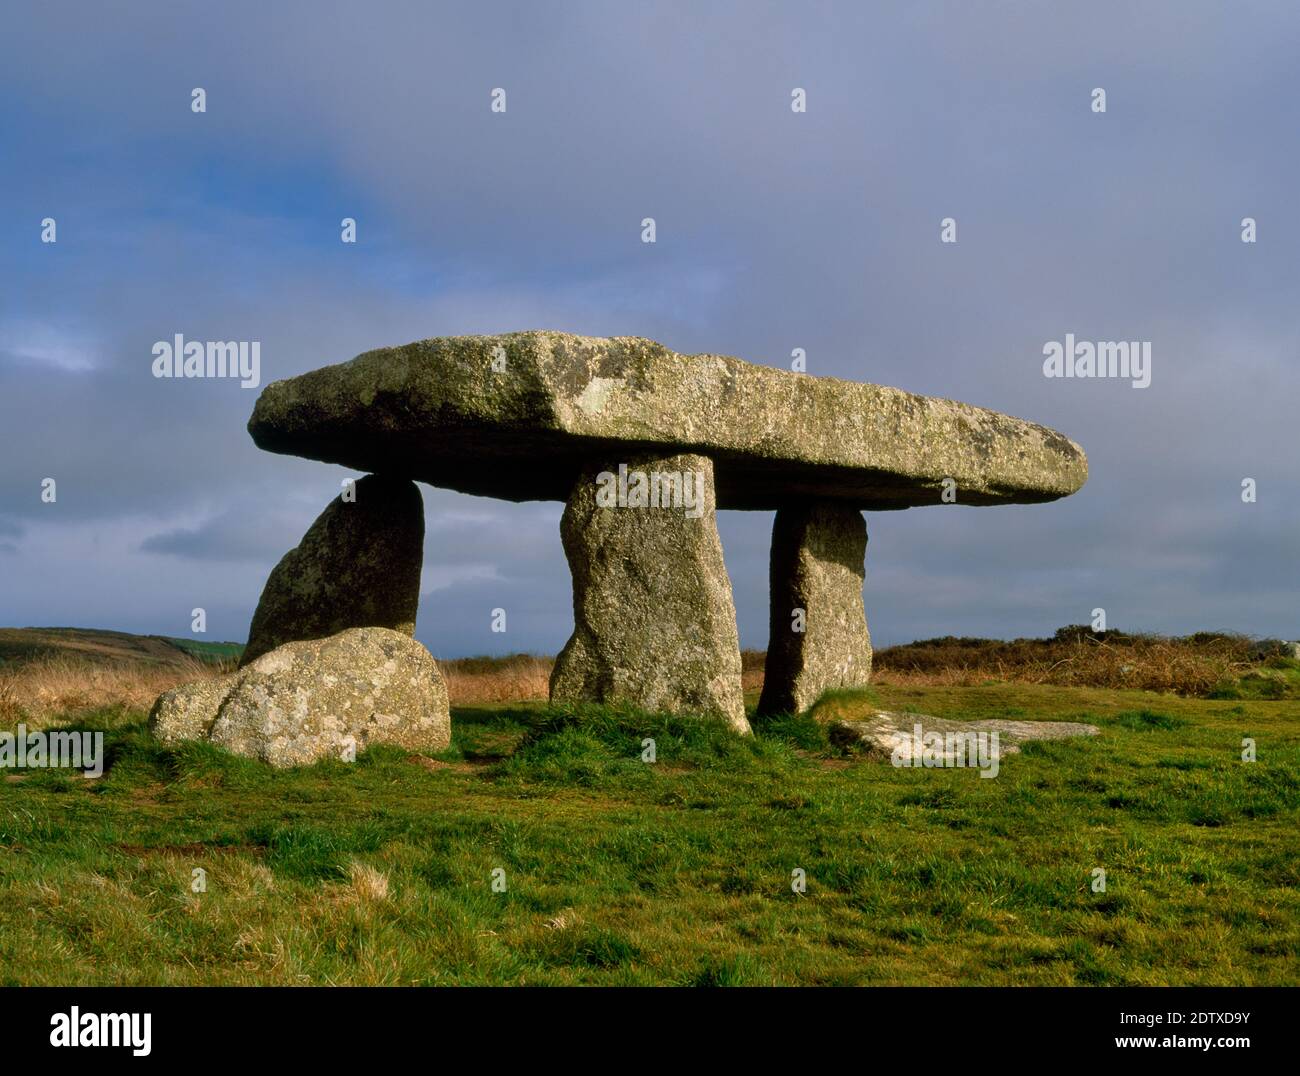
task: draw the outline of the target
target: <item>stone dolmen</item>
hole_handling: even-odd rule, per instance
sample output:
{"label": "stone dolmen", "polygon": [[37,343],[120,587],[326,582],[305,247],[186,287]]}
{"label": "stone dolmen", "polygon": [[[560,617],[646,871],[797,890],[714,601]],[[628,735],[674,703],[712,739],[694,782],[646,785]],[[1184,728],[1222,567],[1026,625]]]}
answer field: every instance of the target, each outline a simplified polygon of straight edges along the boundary
{"label": "stone dolmen", "polygon": [[326,509],[302,541],[273,571],[255,615],[245,660],[252,668],[285,645],[364,627],[413,634],[424,522],[413,479],[467,493],[515,500],[565,500],[560,534],[573,577],[575,627],[551,674],[551,700],[621,702],[645,709],[711,716],[747,733],[734,605],[715,520],[716,509],[776,510],[770,564],[770,638],[760,712],[802,712],[827,689],[866,684],[873,658],[862,599],[867,534],[862,512],[948,503],[979,505],[1044,502],[1072,494],[1085,483],[1088,465],[1080,447],[1053,430],[978,407],[870,384],[815,377],[711,355],[684,356],[640,337],[594,338],[540,331],[491,336],[432,339],[370,353],[265,387],[248,428],[259,447],[372,473]]}

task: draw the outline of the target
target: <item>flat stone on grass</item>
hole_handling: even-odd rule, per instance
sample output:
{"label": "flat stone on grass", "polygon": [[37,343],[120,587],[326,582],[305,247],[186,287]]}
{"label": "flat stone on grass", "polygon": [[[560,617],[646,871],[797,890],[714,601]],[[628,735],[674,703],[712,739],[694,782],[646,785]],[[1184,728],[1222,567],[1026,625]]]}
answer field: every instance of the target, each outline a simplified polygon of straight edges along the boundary
{"label": "flat stone on grass", "polygon": [[[948,744],[950,735],[954,737],[972,733],[999,733],[999,755],[1005,756],[1019,753],[1021,743],[1039,740],[1054,740],[1099,734],[1099,727],[1086,723],[997,719],[961,721],[918,714],[888,711],[878,711],[861,719],[836,718],[828,726],[828,736],[832,743],[852,749],[871,759],[890,761],[901,748],[910,756],[918,724],[924,737],[935,733]],[[936,759],[939,765],[952,765],[947,747],[935,747]]]}

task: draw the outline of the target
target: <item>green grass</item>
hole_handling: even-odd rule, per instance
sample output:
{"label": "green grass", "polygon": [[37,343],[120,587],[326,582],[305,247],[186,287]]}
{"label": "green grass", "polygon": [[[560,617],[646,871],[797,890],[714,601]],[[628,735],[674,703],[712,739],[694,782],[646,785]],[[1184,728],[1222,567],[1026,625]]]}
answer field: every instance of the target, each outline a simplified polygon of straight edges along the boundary
{"label": "green grass", "polygon": [[165,641],[193,657],[210,662],[222,662],[237,661],[244,651],[244,644],[233,642],[210,642],[198,640],[192,638],[166,637]]}
{"label": "green grass", "polygon": [[[299,771],[275,772],[200,744],[166,750],[148,738],[142,713],[103,711],[74,726],[107,729],[111,767],[98,782],[42,772],[0,781],[0,983],[477,983],[732,984],[855,983],[1232,984],[1300,982],[1300,708],[1288,700],[1209,701],[1129,691],[992,684],[965,688],[871,688],[875,704],[960,719],[1007,715],[1092,722],[1103,729],[1095,739],[1029,743],[989,781],[972,770],[898,769],[837,754],[808,717],[767,719],[748,741],[696,722],[593,707],[562,711],[525,705],[455,710],[453,749],[431,759],[385,748]],[[1240,761],[1244,736],[1256,740],[1258,762]],[[194,869],[207,871],[207,892],[190,892]],[[644,738],[656,740],[657,763],[641,762]],[[807,873],[806,894],[791,891],[793,869]],[[1106,892],[1091,891],[1095,867],[1106,870]],[[504,871],[505,892],[493,891],[493,871]]]}
{"label": "green grass", "polygon": [[1300,660],[1278,656],[1274,656],[1243,675],[1232,680],[1218,685],[1209,693],[1209,697],[1216,700],[1235,699],[1300,699]]}

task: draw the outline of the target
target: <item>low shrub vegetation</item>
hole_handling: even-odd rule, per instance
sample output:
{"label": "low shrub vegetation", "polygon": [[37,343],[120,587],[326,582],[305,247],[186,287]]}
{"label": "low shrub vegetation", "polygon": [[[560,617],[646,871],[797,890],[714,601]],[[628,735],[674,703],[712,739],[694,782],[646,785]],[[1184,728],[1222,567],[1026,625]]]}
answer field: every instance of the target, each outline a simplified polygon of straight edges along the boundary
{"label": "low shrub vegetation", "polygon": [[1300,698],[1300,662],[1295,661],[1295,644],[1228,633],[1204,632],[1183,637],[1092,631],[1088,625],[1060,628],[1052,638],[1005,641],[976,638],[942,637],[879,650],[875,655],[873,678],[886,683],[971,685],[991,680],[1026,683],[1135,689],[1193,696]]}

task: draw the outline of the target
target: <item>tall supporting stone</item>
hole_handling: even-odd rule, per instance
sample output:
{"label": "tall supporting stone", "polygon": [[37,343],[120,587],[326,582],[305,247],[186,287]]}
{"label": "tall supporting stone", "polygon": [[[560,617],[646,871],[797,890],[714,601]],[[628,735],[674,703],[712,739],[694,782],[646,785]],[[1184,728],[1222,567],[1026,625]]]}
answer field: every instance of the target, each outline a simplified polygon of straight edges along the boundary
{"label": "tall supporting stone", "polygon": [[872,653],[862,597],[867,536],[864,518],[858,510],[826,500],[778,509],[774,523],[770,559],[770,632],[763,688],[758,713],[800,713],[808,708],[828,689],[865,685],[870,677]]}
{"label": "tall supporting stone", "polygon": [[286,643],[327,637],[350,628],[384,627],[413,636],[418,605],[424,534],[423,502],[418,488],[408,479],[369,474],[332,501],[311,526],[299,545],[282,558],[268,577],[251,624],[241,666]]}
{"label": "tall supporting stone", "polygon": [[739,645],[733,599],[716,525],[713,463],[707,456],[683,455],[633,457],[584,469],[574,486],[562,518],[560,534],[573,577],[575,629],[556,661],[550,684],[552,701],[625,702],[645,710],[697,714],[722,720],[739,733],[751,731],[743,707]]}

